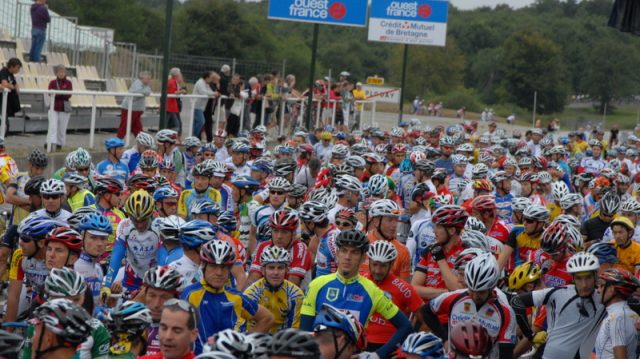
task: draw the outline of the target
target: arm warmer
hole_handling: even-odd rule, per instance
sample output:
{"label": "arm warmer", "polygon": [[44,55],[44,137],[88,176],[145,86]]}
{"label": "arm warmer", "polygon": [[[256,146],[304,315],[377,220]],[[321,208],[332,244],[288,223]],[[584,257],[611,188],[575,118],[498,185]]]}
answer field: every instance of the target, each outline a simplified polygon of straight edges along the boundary
{"label": "arm warmer", "polygon": [[448,340],[448,325],[442,325],[439,320],[437,315],[432,310],[429,304],[424,304],[421,309],[420,309],[424,320],[427,325],[435,335],[439,337],[444,341]]}
{"label": "arm warmer", "polygon": [[315,316],[311,316],[302,314],[300,316],[300,329],[304,331],[313,331],[313,324],[315,320]]}
{"label": "arm warmer", "polygon": [[526,309],[533,306],[534,304],[532,293],[524,293],[517,295],[513,296],[510,301],[510,304],[514,311],[516,315],[516,319],[517,323],[521,330],[523,335],[531,341],[533,337],[533,333],[527,317]]}
{"label": "arm warmer", "polygon": [[386,344],[385,344],[380,348],[376,351],[380,358],[386,358],[391,357],[391,355],[404,340],[411,332],[412,330],[410,321],[408,319],[402,312],[398,311],[398,312],[390,321],[396,327],[396,331]]}

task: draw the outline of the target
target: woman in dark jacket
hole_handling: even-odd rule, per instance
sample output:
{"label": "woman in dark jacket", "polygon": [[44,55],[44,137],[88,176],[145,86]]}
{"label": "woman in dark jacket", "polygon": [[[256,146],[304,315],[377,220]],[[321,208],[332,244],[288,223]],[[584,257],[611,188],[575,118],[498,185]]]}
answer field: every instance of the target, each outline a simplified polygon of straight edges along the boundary
{"label": "woman in dark jacket", "polygon": [[[58,151],[65,145],[67,128],[71,113],[71,107],[69,101],[71,95],[56,94],[55,97],[53,107],[49,112],[49,122],[47,139],[47,143],[55,144]],[[53,90],[72,91],[72,82],[66,78],[66,68],[62,65],[58,65],[54,67],[56,78],[49,83],[48,89]]]}

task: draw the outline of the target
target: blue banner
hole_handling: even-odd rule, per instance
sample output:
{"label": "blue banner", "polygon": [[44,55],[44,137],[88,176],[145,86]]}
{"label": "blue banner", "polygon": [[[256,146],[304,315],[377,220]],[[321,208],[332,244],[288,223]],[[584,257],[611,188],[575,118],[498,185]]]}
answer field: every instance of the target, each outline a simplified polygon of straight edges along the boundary
{"label": "blue banner", "polygon": [[367,14],[368,0],[270,0],[269,5],[268,18],[273,19],[305,22],[362,27],[366,26],[367,18]]}
{"label": "blue banner", "polygon": [[446,42],[448,11],[448,1],[440,0],[371,0],[371,15],[369,19],[369,25],[368,40],[375,41],[408,44],[412,45],[445,46]]}
{"label": "blue banner", "polygon": [[438,23],[446,23],[448,19],[448,1],[426,0],[372,0],[371,18],[378,18],[415,21]]}

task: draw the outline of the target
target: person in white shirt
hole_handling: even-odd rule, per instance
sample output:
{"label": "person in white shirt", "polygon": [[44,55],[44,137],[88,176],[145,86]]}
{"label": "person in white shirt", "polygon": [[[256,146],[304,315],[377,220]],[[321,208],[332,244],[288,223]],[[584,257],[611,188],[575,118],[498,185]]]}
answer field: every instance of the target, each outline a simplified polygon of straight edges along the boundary
{"label": "person in white shirt", "polygon": [[[194,110],[192,135],[199,138],[205,122],[204,112],[208,98],[197,98],[194,102]],[[192,93],[194,95],[201,95],[211,97],[216,97],[220,94],[212,90],[209,84],[214,80],[214,76],[218,76],[215,72],[207,71],[202,76],[195,84]]]}

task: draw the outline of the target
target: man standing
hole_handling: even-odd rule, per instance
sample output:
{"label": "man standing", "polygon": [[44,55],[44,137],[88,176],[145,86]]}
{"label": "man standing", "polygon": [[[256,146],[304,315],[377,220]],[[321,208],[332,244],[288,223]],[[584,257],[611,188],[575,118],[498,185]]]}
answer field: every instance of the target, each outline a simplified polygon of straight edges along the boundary
{"label": "man standing", "polygon": [[[20,70],[22,66],[22,62],[17,58],[11,58],[0,71],[0,89],[8,89],[10,91],[7,97],[6,115],[7,119],[14,116],[21,108],[19,97],[19,88],[15,76]],[[4,97],[0,91],[0,109],[2,105],[3,97]],[[9,132],[9,124],[7,120],[5,135]]]}
{"label": "man standing", "polygon": [[[168,128],[177,132],[179,137],[181,136],[182,130],[182,123],[180,115],[182,105],[179,98],[167,98],[167,103],[166,108],[168,120],[167,125]],[[186,94],[186,89],[181,86],[183,80],[181,72],[179,68],[172,68],[170,71],[170,78],[168,82],[167,94]]]}
{"label": "man standing", "polygon": [[48,8],[46,4],[46,0],[36,0],[34,4],[31,5],[32,34],[32,41],[29,56],[29,62],[41,62],[41,55],[46,38],[46,33],[47,25],[51,20],[49,15]]}
{"label": "man standing", "polygon": [[131,85],[128,92],[134,94],[143,94],[145,97],[125,97],[121,105],[121,110],[120,123],[117,134],[118,138],[124,139],[126,132],[127,120],[128,116],[129,102],[132,101],[131,108],[131,132],[135,137],[142,131],[143,127],[141,121],[141,117],[145,110],[145,105],[146,97],[150,95],[151,93],[150,83],[152,78],[150,73],[146,71],[139,72],[138,78]]}

